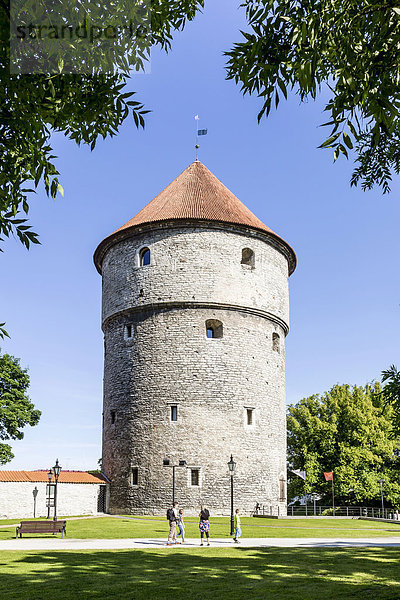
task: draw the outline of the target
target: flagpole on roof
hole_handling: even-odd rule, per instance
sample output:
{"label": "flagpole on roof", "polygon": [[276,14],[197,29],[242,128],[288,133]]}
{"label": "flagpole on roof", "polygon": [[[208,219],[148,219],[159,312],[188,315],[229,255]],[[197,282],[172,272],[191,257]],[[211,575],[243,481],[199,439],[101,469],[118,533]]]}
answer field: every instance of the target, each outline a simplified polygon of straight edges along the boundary
{"label": "flagpole on roof", "polygon": [[196,161],[198,160],[199,140],[199,136],[202,136],[207,135],[208,131],[207,129],[199,129],[199,115],[197,115],[196,114],[195,119],[197,123],[196,134],[196,146],[195,144],[196,152]]}
{"label": "flagpole on roof", "polygon": [[195,144],[196,152],[196,162],[198,159],[199,141],[199,115],[197,115],[195,116],[196,124],[196,146]]}

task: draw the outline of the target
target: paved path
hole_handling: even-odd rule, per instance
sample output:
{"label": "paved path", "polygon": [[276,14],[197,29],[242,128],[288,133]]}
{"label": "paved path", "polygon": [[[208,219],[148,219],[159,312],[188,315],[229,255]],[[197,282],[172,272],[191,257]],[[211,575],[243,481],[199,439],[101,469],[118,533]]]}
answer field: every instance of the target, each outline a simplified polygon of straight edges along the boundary
{"label": "paved path", "polygon": [[[79,550],[112,550],[154,548],[159,549],[164,549],[168,552],[173,552],[175,547],[167,547],[165,538],[141,539],[73,539],[56,537],[58,538],[26,538],[0,541],[0,550],[34,550],[38,551]],[[298,547],[302,548],[319,547],[400,547],[400,537],[377,537],[374,538],[244,538],[238,546],[232,540],[221,538],[211,540],[211,547],[217,548],[238,547],[258,547],[262,548],[273,547]],[[194,539],[187,539],[184,544],[176,547],[182,548],[190,548],[199,547],[199,538]]]}

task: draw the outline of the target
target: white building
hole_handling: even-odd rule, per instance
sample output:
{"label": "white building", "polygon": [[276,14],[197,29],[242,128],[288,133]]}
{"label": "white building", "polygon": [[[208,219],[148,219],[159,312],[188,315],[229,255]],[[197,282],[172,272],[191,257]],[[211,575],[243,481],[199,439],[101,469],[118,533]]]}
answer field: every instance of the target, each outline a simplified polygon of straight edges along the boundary
{"label": "white building", "polygon": [[[33,518],[35,512],[36,517],[48,517],[47,497],[48,473],[45,469],[36,471],[0,471],[0,518]],[[102,476],[80,471],[61,471],[57,487],[57,516],[90,515],[100,512],[106,512],[108,507],[108,483]],[[54,508],[50,506],[50,518],[54,513]]]}

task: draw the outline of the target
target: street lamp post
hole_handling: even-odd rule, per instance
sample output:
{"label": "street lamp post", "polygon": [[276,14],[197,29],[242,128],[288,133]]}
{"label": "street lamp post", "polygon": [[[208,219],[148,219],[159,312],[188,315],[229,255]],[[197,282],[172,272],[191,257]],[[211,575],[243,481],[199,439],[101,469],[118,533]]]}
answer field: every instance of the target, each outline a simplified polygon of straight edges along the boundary
{"label": "street lamp post", "polygon": [[52,487],[51,480],[52,482],[53,473],[51,469],[50,468],[47,474],[49,483],[47,487],[48,492],[47,493],[47,506],[48,510],[47,515],[47,519],[51,518],[50,517],[51,499],[52,496],[51,491]]}
{"label": "street lamp post", "polygon": [[383,488],[383,484],[384,480],[382,479],[379,480],[380,486],[381,495],[382,513],[382,518],[384,518],[384,505]]}
{"label": "street lamp post", "polygon": [[187,463],[186,462],[185,460],[180,460],[178,464],[179,465],[173,465],[171,464],[169,458],[168,460],[167,458],[163,460],[163,466],[166,467],[171,467],[172,469],[173,476],[172,487],[172,504],[174,504],[175,500],[175,468],[178,467],[185,467]]}
{"label": "street lamp post", "polygon": [[228,466],[231,478],[231,527],[230,536],[234,535],[234,492],[233,477],[236,466],[236,462],[233,460],[233,456],[231,454],[230,461],[228,462]]}
{"label": "street lamp post", "polygon": [[56,458],[56,462],[52,469],[52,470],[54,474],[55,481],[54,498],[54,516],[53,520],[56,521],[57,519],[57,485],[59,476],[62,469],[62,468],[59,464],[58,458],[57,460]]}

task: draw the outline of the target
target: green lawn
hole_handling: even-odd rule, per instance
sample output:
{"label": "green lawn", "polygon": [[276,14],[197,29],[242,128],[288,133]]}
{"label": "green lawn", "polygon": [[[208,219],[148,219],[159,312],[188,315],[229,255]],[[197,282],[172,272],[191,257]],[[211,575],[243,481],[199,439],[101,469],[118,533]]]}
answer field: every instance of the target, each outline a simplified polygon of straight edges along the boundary
{"label": "green lawn", "polygon": [[400,570],[398,549],[371,548],[337,549],[312,548],[308,549],[247,549],[243,548],[219,549],[206,547],[193,549],[177,548],[157,550],[106,551],[12,552],[0,552],[0,597],[9,600],[93,600],[101,599],[124,600],[241,600],[317,600],[398,600],[400,596]]}
{"label": "green lawn", "polygon": [[[282,537],[286,538],[295,537],[322,537],[327,538],[348,537],[355,537],[400,536],[400,525],[395,524],[343,519],[299,519],[277,520],[242,518],[243,537]],[[166,519],[142,517],[133,518],[125,517],[120,518],[106,517],[93,519],[72,520],[67,523],[67,534],[69,538],[91,539],[108,538],[158,538],[167,537],[169,527]],[[210,533],[211,537],[224,537],[229,538],[230,525],[229,518],[212,518]],[[191,538],[199,536],[198,519],[186,519],[186,537]],[[15,526],[0,528],[0,540],[10,539],[15,536]],[[35,537],[35,534],[25,534],[24,537]],[[44,537],[43,533],[38,537]]]}

